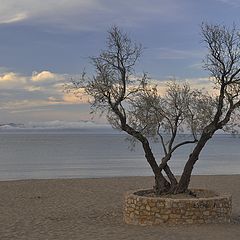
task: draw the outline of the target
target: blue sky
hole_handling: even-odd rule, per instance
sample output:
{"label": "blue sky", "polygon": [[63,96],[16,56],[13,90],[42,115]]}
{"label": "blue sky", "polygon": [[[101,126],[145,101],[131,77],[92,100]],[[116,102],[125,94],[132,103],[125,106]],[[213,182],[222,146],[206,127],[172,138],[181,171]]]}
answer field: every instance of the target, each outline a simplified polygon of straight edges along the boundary
{"label": "blue sky", "polygon": [[[78,102],[73,96],[67,95],[62,90],[62,84],[72,77],[77,77],[85,67],[90,74],[92,70],[88,57],[97,55],[100,49],[104,48],[107,30],[113,25],[118,25],[145,48],[141,60],[136,69],[137,75],[144,71],[149,72],[151,77],[160,82],[173,78],[190,81],[193,85],[200,84],[207,86],[208,73],[202,70],[201,65],[206,51],[200,37],[200,26],[203,21],[211,23],[218,23],[231,26],[234,22],[238,27],[240,23],[239,15],[240,7],[240,0],[127,0],[118,1],[108,0],[47,0],[43,1],[33,0],[0,0],[0,118],[0,122],[37,122],[58,120],[71,122],[90,119],[88,103],[83,99]],[[105,119],[94,119],[98,122],[103,122]]]}

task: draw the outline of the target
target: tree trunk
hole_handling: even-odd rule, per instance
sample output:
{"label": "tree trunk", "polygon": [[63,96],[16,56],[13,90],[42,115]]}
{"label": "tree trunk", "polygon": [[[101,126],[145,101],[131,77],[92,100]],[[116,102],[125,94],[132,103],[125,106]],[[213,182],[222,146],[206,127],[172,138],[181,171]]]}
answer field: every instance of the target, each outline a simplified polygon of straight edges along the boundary
{"label": "tree trunk", "polygon": [[167,154],[162,158],[161,163],[159,166],[160,171],[164,170],[167,175],[167,176],[170,181],[171,185],[171,189],[174,189],[177,185],[178,184],[177,180],[171,170],[167,163],[170,159],[172,155],[173,154]]}
{"label": "tree trunk", "polygon": [[186,164],[185,165],[184,169],[179,182],[175,190],[175,194],[182,193],[186,192],[188,189],[191,177],[192,172],[194,165],[198,159],[201,152],[203,148],[207,142],[212,136],[214,132],[214,130],[213,130],[210,132],[203,133],[201,137],[193,151],[189,156],[189,158]]}
{"label": "tree trunk", "polygon": [[165,173],[166,173],[168,178],[170,181],[170,189],[167,191],[170,193],[174,193],[175,190],[178,184],[178,182],[171,170],[169,166],[166,164],[166,166],[164,168]]}
{"label": "tree trunk", "polygon": [[159,175],[155,175],[155,186],[153,188],[155,192],[156,195],[160,195],[164,193],[167,193],[170,189],[171,185],[170,184],[164,177],[161,173]]}
{"label": "tree trunk", "polygon": [[149,143],[146,138],[143,142],[142,140],[142,144],[145,154],[145,156],[149,164],[150,165],[155,176],[155,185],[153,188],[156,194],[156,195],[160,195],[165,192],[167,192],[170,188],[170,184],[163,175],[157,163],[156,162],[155,158],[149,145]]}

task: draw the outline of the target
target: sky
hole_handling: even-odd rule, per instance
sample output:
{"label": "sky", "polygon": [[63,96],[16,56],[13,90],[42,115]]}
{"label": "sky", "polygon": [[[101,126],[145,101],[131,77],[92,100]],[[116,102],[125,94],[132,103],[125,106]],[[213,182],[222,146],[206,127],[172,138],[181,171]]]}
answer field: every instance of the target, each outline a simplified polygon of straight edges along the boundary
{"label": "sky", "polygon": [[[0,123],[58,122],[74,122],[91,120],[89,113],[89,106],[86,99],[77,99],[73,96],[63,91],[63,85],[73,78],[78,78],[84,68],[88,73],[93,74],[89,57],[98,55],[99,51],[105,48],[107,32],[111,26],[117,25],[135,41],[142,44],[144,48],[143,54],[136,68],[136,74],[140,75],[143,71],[149,73],[150,77],[160,83],[173,78],[188,81],[195,86],[209,87],[208,82],[209,73],[202,69],[202,61],[206,53],[206,48],[201,40],[200,27],[202,22],[222,24],[232,26],[234,22],[238,28],[240,24],[239,14],[240,8],[240,0],[124,0],[118,1],[106,0],[0,0]],[[106,119],[95,116],[93,120],[98,123],[104,123]]]}

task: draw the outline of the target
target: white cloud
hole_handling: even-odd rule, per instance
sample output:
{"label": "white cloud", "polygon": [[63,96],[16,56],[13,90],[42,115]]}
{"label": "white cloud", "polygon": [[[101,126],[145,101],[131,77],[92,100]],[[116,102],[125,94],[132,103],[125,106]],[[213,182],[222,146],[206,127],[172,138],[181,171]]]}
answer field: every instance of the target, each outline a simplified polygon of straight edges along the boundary
{"label": "white cloud", "polygon": [[27,79],[26,77],[16,73],[12,72],[7,72],[0,75],[0,88],[3,89],[3,88],[6,89],[20,88],[24,87],[27,81]]}
{"label": "white cloud", "polygon": [[[82,88],[76,92],[68,92],[64,91],[64,83],[66,83],[66,80],[71,78],[68,75],[62,74],[53,73],[50,71],[45,70],[38,73],[34,72],[32,76],[25,76],[18,73],[10,72],[0,75],[0,85],[3,92],[7,89],[7,95],[1,95],[9,98],[9,103],[4,106],[9,109],[14,109],[21,108],[22,105],[25,108],[29,107],[46,106],[57,104],[63,105],[80,104],[85,104],[89,103],[90,98],[86,94]],[[164,88],[164,84],[171,79],[175,79],[181,81],[188,81],[193,87],[197,87],[199,88],[204,87],[206,88],[211,87],[211,81],[209,81],[209,78],[203,78],[181,79],[177,77],[167,77],[164,79],[154,79],[152,80],[154,84],[158,84],[160,88]],[[138,78],[136,76],[132,78]],[[17,90],[18,94],[15,94]],[[1,100],[0,105],[1,107]]]}
{"label": "white cloud", "polygon": [[[46,70],[41,72],[33,74],[32,76],[24,75],[18,73],[10,72],[0,75],[0,110],[8,112],[10,114],[19,114],[28,113],[34,114],[40,111],[48,116],[47,112],[49,108],[53,110],[59,108],[76,107],[81,104],[85,106],[88,105],[89,97],[82,90],[76,95],[73,93],[67,93],[62,90],[64,90],[63,85],[66,80],[71,78],[66,75],[54,73]],[[212,89],[212,82],[207,78],[180,79],[175,77],[176,80],[183,81],[188,81],[192,87],[199,88]],[[171,77],[163,79],[153,79],[153,83],[158,84],[160,93],[164,93],[165,88],[165,84]]]}
{"label": "white cloud", "polygon": [[78,93],[74,94],[75,93],[65,93],[63,97],[63,101],[66,103],[73,104],[85,103],[89,103],[89,99],[91,98],[84,93],[84,90],[79,90]]}
{"label": "white cloud", "polygon": [[189,82],[189,83],[192,87],[200,89],[201,88],[209,89],[209,90],[213,87],[213,83],[210,79],[209,77],[200,77],[198,78],[188,78],[182,79],[185,81]]}
{"label": "white cloud", "polygon": [[74,105],[79,104],[84,104],[88,103],[88,97],[85,96],[81,97],[81,93],[77,96],[72,93],[68,94],[69,93],[64,92],[64,84],[66,80],[71,78],[65,74],[60,74],[54,73],[50,71],[45,70],[40,72],[34,72],[31,76],[13,72],[7,72],[0,75],[0,108],[11,112],[12,113],[19,112],[30,111],[34,112],[43,107],[54,106]]}
{"label": "white cloud", "polygon": [[205,90],[211,94],[212,94],[216,93],[216,89],[214,89],[214,84],[212,80],[211,82],[211,79],[207,77],[191,78],[182,78],[169,76],[164,79],[153,79],[150,81],[153,85],[157,85],[157,89],[159,93],[159,94],[164,95],[166,91],[167,87],[167,85],[166,85],[169,81],[174,80],[178,82],[185,82],[189,83],[190,87],[193,89]]}
{"label": "white cloud", "polygon": [[32,91],[36,91],[45,90],[53,88],[58,88],[54,86],[57,82],[61,83],[66,79],[67,75],[53,73],[49,71],[43,71],[41,72],[34,72],[31,76],[23,75],[19,73],[13,72],[5,72],[1,74],[0,75],[0,86],[5,88],[12,89],[16,88],[20,89],[24,89],[31,92]]}
{"label": "white cloud", "polygon": [[59,76],[58,76],[55,74],[49,71],[43,71],[41,72],[33,72],[32,76],[31,80],[32,78],[32,81],[36,82],[43,81],[53,80],[53,79],[57,80]]}
{"label": "white cloud", "polygon": [[11,81],[16,78],[16,74],[12,72],[9,73],[3,74],[2,75],[1,77],[0,75],[0,82]]}
{"label": "white cloud", "polygon": [[17,22],[21,21],[27,18],[27,14],[25,13],[16,13],[15,15],[11,16],[4,16],[0,17],[0,24],[5,24]]}
{"label": "white cloud", "polygon": [[47,0],[43,1],[35,0],[1,0],[0,16],[0,23],[10,23],[18,21],[22,21],[28,19],[33,19],[37,20],[41,22],[47,21],[51,21],[56,22],[67,16],[71,16],[71,14],[78,12],[80,13],[92,9],[94,9],[100,6],[97,0]]}
{"label": "white cloud", "polygon": [[48,24],[60,27],[82,30],[83,29],[91,29],[98,30],[100,25],[105,27],[111,23],[116,23],[122,26],[138,25],[139,22],[144,21],[151,21],[153,17],[160,18],[164,21],[175,21],[186,17],[185,10],[186,12],[186,4],[180,2],[176,0],[163,0],[155,1],[137,0],[119,1],[97,0],[47,0],[43,1],[35,0],[1,0],[0,15],[0,24],[7,24],[19,21],[24,21],[30,24]]}
{"label": "white cloud", "polygon": [[13,72],[9,72],[5,73],[1,75],[0,76],[0,82],[12,82],[14,81],[25,82],[25,78],[20,76],[17,74]]}

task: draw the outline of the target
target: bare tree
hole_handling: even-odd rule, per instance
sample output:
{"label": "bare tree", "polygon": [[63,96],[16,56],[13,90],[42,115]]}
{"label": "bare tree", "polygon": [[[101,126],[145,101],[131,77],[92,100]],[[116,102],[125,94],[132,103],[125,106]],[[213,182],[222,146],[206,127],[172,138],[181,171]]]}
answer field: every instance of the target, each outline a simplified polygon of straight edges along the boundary
{"label": "bare tree", "polygon": [[[134,68],[142,52],[142,46],[131,41],[127,34],[122,33],[118,27],[112,27],[108,33],[107,46],[98,56],[91,59],[96,71],[95,77],[87,78],[84,73],[81,81],[73,81],[73,86],[76,91],[82,87],[92,99],[91,108],[106,113],[108,120],[112,126],[125,132],[142,145],[146,159],[155,175],[155,194],[178,193],[187,192],[193,168],[204,146],[218,129],[233,130],[235,126],[234,120],[238,115],[236,110],[240,107],[239,93],[240,89],[239,85],[240,65],[239,67],[240,49],[239,36],[235,29],[230,30],[222,26],[203,24],[202,29],[203,38],[209,51],[205,61],[205,68],[211,72],[211,76],[219,93],[215,99],[201,90],[192,90],[187,83],[179,84],[172,82],[168,83],[166,94],[161,97],[158,92],[158,87],[150,84],[146,73],[140,78],[134,77]],[[179,183],[168,165],[174,151],[185,144],[196,144],[186,163]],[[150,147],[150,138],[157,138],[163,149],[163,156],[158,162]],[[189,133],[190,139],[177,139],[177,135],[185,130]],[[162,174],[164,170],[166,177]]]}

